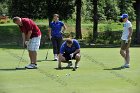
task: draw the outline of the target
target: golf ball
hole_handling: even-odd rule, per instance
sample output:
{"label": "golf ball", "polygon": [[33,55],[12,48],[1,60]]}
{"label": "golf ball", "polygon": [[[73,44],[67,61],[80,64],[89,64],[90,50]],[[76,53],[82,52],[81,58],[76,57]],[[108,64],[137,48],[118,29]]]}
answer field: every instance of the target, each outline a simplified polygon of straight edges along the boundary
{"label": "golf ball", "polygon": [[67,74],[66,75],[67,77]]}
{"label": "golf ball", "polygon": [[59,77],[59,75],[56,76]]}

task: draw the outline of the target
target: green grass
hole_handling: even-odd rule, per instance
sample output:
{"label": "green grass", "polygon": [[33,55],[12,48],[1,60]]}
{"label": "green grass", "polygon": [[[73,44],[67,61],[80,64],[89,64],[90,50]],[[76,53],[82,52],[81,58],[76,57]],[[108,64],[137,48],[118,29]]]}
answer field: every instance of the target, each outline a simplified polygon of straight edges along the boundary
{"label": "green grass", "polygon": [[[93,23],[89,21],[90,22],[82,22],[81,26],[82,30],[82,32],[92,31],[93,27]],[[73,31],[74,33],[75,29],[75,21],[73,20],[67,20],[69,21],[65,21],[63,22],[67,25],[65,26],[68,26],[67,30],[68,32],[71,31],[69,32]],[[117,22],[116,23],[114,22],[110,22],[112,24],[109,24],[111,29],[113,30],[111,31],[120,31],[121,30],[122,32],[123,27],[122,29],[122,24],[121,24]],[[37,19],[35,20],[33,21],[35,21],[37,25],[44,26],[48,26],[48,20],[46,19],[39,19],[41,20]],[[99,23],[98,26],[98,31],[101,32],[105,31],[106,26],[109,22],[105,22],[103,23]],[[14,22],[13,24],[12,21],[11,19],[9,23],[1,24],[0,23],[0,27],[3,26],[10,26],[8,25],[12,26],[15,26]],[[136,23],[134,22],[132,22],[133,26],[133,29],[136,29]],[[1,28],[0,30],[2,30]]]}
{"label": "green grass", "polygon": [[[138,48],[132,48],[130,49],[131,53],[131,68],[127,69],[117,70],[112,70],[110,69],[118,67],[123,64],[123,61],[119,53],[119,48],[85,48],[81,49],[82,58],[80,62],[80,68],[75,72],[70,69],[59,70],[53,69],[57,67],[57,62],[49,61],[43,61],[45,57],[47,49],[40,49],[38,52],[38,58],[39,62],[38,63],[39,69],[33,70],[14,70],[14,69],[17,65],[19,60],[18,55],[19,57],[22,53],[22,49],[7,49],[1,48],[0,51],[0,93],[140,93],[140,88],[139,90],[140,84],[140,69],[139,71],[140,66],[139,61],[140,49]],[[23,58],[25,59],[20,66],[22,67],[26,65],[29,61],[28,54],[26,50],[24,57]],[[49,60],[53,59],[52,50],[50,50],[49,53]],[[70,74],[68,73],[72,74],[70,76],[66,76],[66,74]],[[64,67],[67,64],[63,64]],[[59,75],[59,77],[56,76]]]}
{"label": "green grass", "polygon": [[[15,25],[10,19],[10,22],[5,24],[0,24],[0,38],[1,44],[8,43],[9,43],[9,39],[12,43],[12,44],[16,44],[21,37],[20,38],[21,34],[17,25]],[[108,23],[106,22],[102,23],[99,23],[98,26],[98,32],[103,32],[109,29],[109,31],[122,31],[123,27],[122,29],[122,24],[118,23],[110,22],[110,24],[108,24],[109,22]],[[83,22],[82,21],[81,28],[83,39],[87,38],[90,35],[88,34],[93,32],[93,23],[91,22]],[[47,33],[48,25],[48,20],[44,19],[46,20],[35,20],[36,24],[38,25],[41,30],[42,34],[42,37],[46,37],[45,36],[48,32]],[[67,30],[65,32],[65,36],[69,36],[67,35],[70,34],[72,32],[74,33],[74,37],[73,38],[75,37],[75,24],[74,22],[76,21],[70,20],[69,20],[66,22],[65,23],[67,27]],[[135,32],[135,22],[133,22],[133,28]],[[120,39],[119,37],[118,41]]]}

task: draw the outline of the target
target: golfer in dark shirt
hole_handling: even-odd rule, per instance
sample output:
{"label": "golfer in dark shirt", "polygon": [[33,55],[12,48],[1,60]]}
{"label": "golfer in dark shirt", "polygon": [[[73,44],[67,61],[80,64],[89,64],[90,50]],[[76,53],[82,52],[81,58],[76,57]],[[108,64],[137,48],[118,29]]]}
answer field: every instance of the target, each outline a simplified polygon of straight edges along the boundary
{"label": "golfer in dark shirt", "polygon": [[60,21],[59,20],[59,15],[58,14],[54,14],[53,16],[53,20],[50,24],[49,27],[49,37],[52,41],[53,48],[54,60],[55,61],[59,60],[58,59],[58,55],[59,53],[62,40],[62,34],[66,29],[66,27],[64,23]]}
{"label": "golfer in dark shirt", "polygon": [[68,38],[61,46],[60,50],[59,59],[58,68],[61,68],[61,62],[67,62],[68,64],[68,66],[66,67],[68,67],[72,66],[72,62],[68,60],[72,60],[75,59],[76,60],[75,64],[74,69],[78,68],[78,64],[80,60],[81,56],[80,55],[80,46],[77,40],[76,39],[72,39]]}

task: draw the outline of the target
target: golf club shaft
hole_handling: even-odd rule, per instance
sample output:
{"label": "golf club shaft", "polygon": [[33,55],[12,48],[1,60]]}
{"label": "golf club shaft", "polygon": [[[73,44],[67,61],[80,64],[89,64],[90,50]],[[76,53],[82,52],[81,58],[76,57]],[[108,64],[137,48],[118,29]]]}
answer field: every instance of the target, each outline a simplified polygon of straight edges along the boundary
{"label": "golf club shaft", "polygon": [[17,68],[19,68],[19,66],[23,58],[24,53],[26,49],[24,49],[20,58]]}
{"label": "golf club shaft", "polygon": [[49,42],[48,49],[46,55],[46,59],[45,57],[46,61],[48,57],[48,54],[50,47],[51,44]]}

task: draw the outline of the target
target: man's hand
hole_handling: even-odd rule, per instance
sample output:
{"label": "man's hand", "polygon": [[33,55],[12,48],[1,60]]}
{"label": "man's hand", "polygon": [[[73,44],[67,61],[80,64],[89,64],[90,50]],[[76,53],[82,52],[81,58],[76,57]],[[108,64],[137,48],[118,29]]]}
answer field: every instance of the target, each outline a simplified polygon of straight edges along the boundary
{"label": "man's hand", "polygon": [[29,41],[23,41],[23,47],[26,48],[27,48],[27,47],[29,43]]}
{"label": "man's hand", "polygon": [[74,54],[72,53],[70,54],[71,60],[73,58]]}
{"label": "man's hand", "polygon": [[62,33],[64,33],[64,30],[59,31]]}
{"label": "man's hand", "polygon": [[28,46],[29,42],[30,41],[25,41],[25,45]]}

